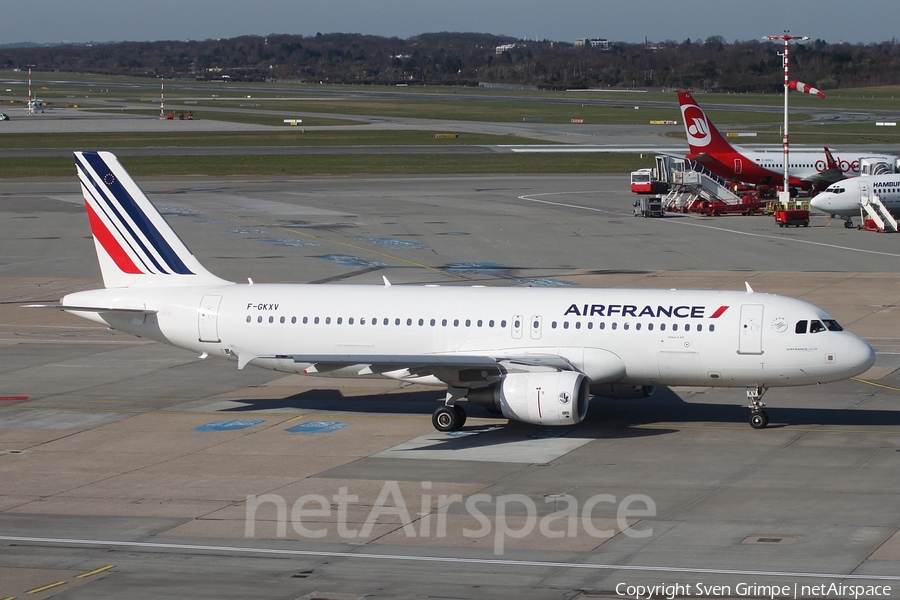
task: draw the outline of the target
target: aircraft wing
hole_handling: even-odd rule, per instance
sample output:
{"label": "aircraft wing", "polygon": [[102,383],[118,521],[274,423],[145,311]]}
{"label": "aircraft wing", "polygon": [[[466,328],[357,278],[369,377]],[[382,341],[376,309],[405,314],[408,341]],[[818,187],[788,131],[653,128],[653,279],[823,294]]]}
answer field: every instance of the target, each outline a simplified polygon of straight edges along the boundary
{"label": "aircraft wing", "polygon": [[[429,354],[421,355],[311,354],[258,356],[257,358],[289,360],[298,365],[308,365],[303,371],[308,374],[352,376],[382,375],[398,379],[434,378],[449,385],[460,386],[475,382],[490,382],[498,380],[508,373],[545,371],[576,371],[573,365],[561,356],[549,354],[526,354],[514,356],[435,355]],[[238,353],[240,363],[248,364],[253,358],[247,360]]]}
{"label": "aircraft wing", "polygon": [[847,175],[842,172],[840,168],[835,168],[833,169],[828,169],[812,176],[803,178],[802,181],[807,182],[817,187],[827,187],[827,185],[846,179]]}

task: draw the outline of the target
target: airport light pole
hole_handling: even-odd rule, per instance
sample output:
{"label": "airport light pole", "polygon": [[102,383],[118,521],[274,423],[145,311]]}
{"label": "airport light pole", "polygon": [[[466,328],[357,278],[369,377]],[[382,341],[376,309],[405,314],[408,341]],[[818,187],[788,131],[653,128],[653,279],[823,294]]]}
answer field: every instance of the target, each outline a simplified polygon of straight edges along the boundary
{"label": "airport light pole", "polygon": [[164,77],[160,77],[161,86],[160,97],[160,119],[165,119],[164,104]]}
{"label": "airport light pole", "polygon": [[780,202],[785,209],[790,200],[789,173],[789,58],[789,42],[796,41],[808,40],[809,36],[794,36],[789,34],[789,30],[785,30],[782,35],[765,36],[763,39],[773,40],[780,40],[784,41],[783,58],[784,84],[784,113],[783,136],[783,189],[779,196]]}

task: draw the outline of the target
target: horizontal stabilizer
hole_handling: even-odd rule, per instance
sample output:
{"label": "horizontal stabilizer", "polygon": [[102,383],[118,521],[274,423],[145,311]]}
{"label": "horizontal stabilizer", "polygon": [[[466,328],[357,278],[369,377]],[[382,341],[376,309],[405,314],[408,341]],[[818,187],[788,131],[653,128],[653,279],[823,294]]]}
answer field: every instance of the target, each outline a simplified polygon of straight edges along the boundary
{"label": "horizontal stabilizer", "polygon": [[154,309],[136,308],[126,308],[91,306],[77,306],[57,304],[33,304],[31,305],[23,305],[22,308],[42,308],[55,309],[67,311],[80,312],[109,313],[136,314],[141,314],[145,315],[156,314],[158,311]]}

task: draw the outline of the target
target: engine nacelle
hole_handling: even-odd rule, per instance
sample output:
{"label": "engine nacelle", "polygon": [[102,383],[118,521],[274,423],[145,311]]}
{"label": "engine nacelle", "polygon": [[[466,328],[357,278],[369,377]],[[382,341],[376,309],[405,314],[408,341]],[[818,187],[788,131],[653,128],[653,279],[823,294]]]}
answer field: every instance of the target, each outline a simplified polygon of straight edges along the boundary
{"label": "engine nacelle", "polygon": [[602,384],[589,387],[591,394],[603,397],[617,399],[637,399],[650,397],[655,391],[655,386],[625,385],[607,385]]}
{"label": "engine nacelle", "polygon": [[508,419],[543,425],[569,425],[581,422],[586,414],[589,401],[589,381],[584,374],[570,371],[557,372],[515,373],[506,375],[500,382],[487,387],[470,390],[467,397],[469,402],[500,413]]}

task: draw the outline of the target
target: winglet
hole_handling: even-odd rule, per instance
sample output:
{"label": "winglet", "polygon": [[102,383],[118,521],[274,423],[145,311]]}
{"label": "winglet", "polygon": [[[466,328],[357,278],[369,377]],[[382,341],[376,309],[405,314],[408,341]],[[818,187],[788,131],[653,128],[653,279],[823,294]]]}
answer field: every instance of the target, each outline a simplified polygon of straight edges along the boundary
{"label": "winglet", "polygon": [[754,293],[754,291],[751,287],[749,283],[745,281],[746,290],[748,294],[750,293]]}
{"label": "winglet", "polygon": [[392,284],[389,281],[386,276],[383,276],[384,287],[391,287]]}

